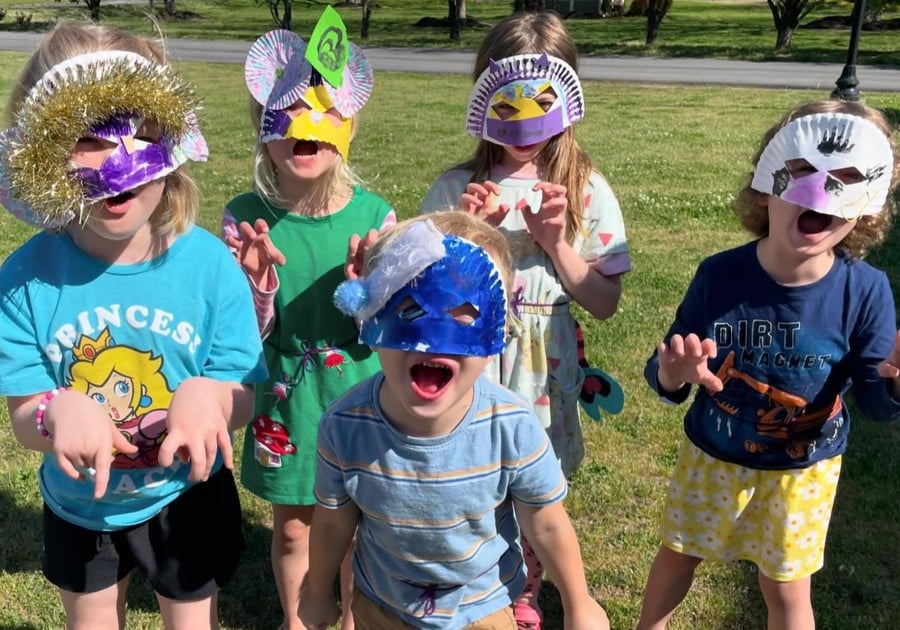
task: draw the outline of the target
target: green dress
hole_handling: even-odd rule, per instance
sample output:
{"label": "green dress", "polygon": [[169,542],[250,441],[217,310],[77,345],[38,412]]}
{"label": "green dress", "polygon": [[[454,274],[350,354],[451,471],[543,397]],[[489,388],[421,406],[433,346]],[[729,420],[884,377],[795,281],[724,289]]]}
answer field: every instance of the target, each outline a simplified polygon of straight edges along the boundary
{"label": "green dress", "polygon": [[243,194],[231,200],[226,208],[238,223],[246,221],[252,225],[260,217],[268,223],[272,241],[286,257],[286,265],[277,269],[279,286],[274,298],[275,323],[264,344],[270,379],[257,385],[254,421],[246,429],[240,476],[241,482],[248,490],[272,503],[291,505],[311,505],[315,503],[313,491],[317,457],[316,442],[319,420],[327,406],[354,385],[381,369],[377,357],[368,347],[358,343],[358,331],[354,320],[336,309],[332,298],[335,288],[342,281],[349,237],[354,233],[364,235],[371,229],[379,229],[395,220],[391,206],[377,195],[356,186],[352,199],[343,209],[327,217],[305,217],[271,206],[255,193]]}

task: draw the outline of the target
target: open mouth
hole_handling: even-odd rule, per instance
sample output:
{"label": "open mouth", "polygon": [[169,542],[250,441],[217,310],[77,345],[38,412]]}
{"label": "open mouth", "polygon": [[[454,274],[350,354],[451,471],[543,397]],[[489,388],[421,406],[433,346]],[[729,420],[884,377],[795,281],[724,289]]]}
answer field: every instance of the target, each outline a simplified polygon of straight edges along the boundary
{"label": "open mouth", "polygon": [[797,222],[798,230],[803,234],[809,235],[819,233],[827,229],[830,225],[834,217],[811,210],[806,210],[798,217]]}
{"label": "open mouth", "polygon": [[428,400],[439,398],[453,378],[454,372],[449,366],[433,361],[425,361],[414,365],[410,370],[411,383],[414,393],[421,398]]}
{"label": "open mouth", "polygon": [[318,154],[318,146],[317,142],[310,140],[298,140],[293,147],[293,156],[312,156]]}
{"label": "open mouth", "polygon": [[134,191],[127,191],[115,196],[106,199],[106,203],[109,205],[120,205],[126,203],[132,199],[135,195]]}

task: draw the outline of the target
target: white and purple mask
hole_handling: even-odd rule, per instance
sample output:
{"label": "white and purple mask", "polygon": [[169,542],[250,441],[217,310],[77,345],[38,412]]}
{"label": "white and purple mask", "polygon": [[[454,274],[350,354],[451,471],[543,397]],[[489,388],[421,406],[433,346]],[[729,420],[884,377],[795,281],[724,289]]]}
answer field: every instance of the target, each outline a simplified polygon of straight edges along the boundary
{"label": "white and purple mask", "polygon": [[[584,98],[580,82],[573,68],[563,60],[546,54],[527,54],[504,58],[498,61],[492,60],[475,82],[467,111],[466,129],[469,134],[501,145],[514,146],[527,146],[547,140],[557,135],[584,116]],[[551,100],[544,94],[550,94],[555,98],[548,109],[546,104]]]}
{"label": "white and purple mask", "polygon": [[750,188],[817,212],[849,220],[878,213],[883,209],[889,192],[893,166],[893,153],[887,137],[874,123],[858,116],[840,113],[820,113],[796,118],[778,131],[761,153]]}
{"label": "white and purple mask", "polygon": [[90,136],[101,139],[116,145],[114,150],[97,169],[73,164],[69,174],[82,182],[85,200],[91,203],[116,196],[168,175],[189,159],[175,139],[163,133],[155,140],[135,136],[145,122],[142,117],[131,115],[118,115],[89,129]]}
{"label": "white and purple mask", "polygon": [[[209,151],[197,123],[198,100],[192,88],[181,80],[170,67],[129,51],[111,50],[76,55],[50,68],[30,90],[11,127],[0,133],[0,203],[17,217],[36,227],[58,229],[74,220],[85,221],[94,202],[115,196],[167,175],[189,160],[204,161]],[[97,169],[76,165],[71,162],[73,148],[84,137],[94,137],[116,144],[113,154]],[[152,121],[162,132],[153,142],[135,136],[145,120]]]}
{"label": "white and purple mask", "polygon": [[507,310],[507,295],[497,266],[482,248],[455,235],[443,235],[429,220],[413,224],[386,246],[375,269],[361,279],[342,283],[335,293],[335,304],[344,312],[360,319],[360,342],[375,347],[427,353],[487,357],[501,352],[505,342]]}

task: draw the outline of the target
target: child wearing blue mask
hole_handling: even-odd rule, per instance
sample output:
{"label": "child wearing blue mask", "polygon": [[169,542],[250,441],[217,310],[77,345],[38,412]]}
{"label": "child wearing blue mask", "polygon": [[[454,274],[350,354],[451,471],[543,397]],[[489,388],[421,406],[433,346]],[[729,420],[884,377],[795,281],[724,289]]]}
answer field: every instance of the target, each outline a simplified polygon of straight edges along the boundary
{"label": "child wearing blue mask", "polygon": [[544,429],[526,403],[510,391],[489,381],[482,373],[492,357],[502,350],[506,336],[510,255],[503,235],[485,222],[462,212],[443,212],[403,222],[382,236],[367,253],[363,276],[340,286],[335,297],[340,309],[355,315],[360,323],[360,341],[375,348],[383,371],[358,385],[331,406],[321,421],[308,580],[301,594],[301,617],[309,628],[324,628],[339,616],[331,585],[358,526],[353,566],[356,589],[351,603],[357,628],[517,628],[510,605],[526,583],[519,526],[533,544],[561,593],[568,628],[609,628],[605,612],[589,595],[577,538],[562,502],[568,487]]}

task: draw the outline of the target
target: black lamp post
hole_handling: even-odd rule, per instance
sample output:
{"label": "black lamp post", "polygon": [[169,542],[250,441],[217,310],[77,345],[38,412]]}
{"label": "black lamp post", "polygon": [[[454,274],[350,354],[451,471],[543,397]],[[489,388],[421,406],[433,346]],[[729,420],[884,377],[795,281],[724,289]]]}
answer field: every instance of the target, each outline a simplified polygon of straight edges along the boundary
{"label": "black lamp post", "polygon": [[858,101],[860,93],[858,88],[859,82],[856,75],[856,61],[859,38],[865,14],[866,0],[855,0],[852,16],[852,26],[846,61],[840,76],[835,82],[836,86],[831,94],[832,98],[848,101]]}

